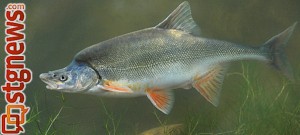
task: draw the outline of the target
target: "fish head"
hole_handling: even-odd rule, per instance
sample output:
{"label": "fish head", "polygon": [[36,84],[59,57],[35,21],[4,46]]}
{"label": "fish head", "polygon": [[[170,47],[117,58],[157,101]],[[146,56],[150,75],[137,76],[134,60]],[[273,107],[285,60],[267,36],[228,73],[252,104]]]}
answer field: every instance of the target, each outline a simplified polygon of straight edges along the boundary
{"label": "fish head", "polygon": [[94,86],[98,83],[98,76],[96,72],[90,67],[84,64],[72,64],[64,68],[52,71],[50,71],[47,73],[43,73],[39,76],[41,80],[47,84],[46,87],[47,89],[60,91],[63,92],[76,93],[83,92]]}

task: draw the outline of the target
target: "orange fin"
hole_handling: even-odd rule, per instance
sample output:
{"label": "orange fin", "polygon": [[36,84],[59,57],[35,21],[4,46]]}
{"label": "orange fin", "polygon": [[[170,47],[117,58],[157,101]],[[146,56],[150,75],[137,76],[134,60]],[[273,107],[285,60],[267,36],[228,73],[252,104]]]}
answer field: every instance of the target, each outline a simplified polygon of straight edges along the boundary
{"label": "orange fin", "polygon": [[164,90],[158,89],[154,88],[156,89],[148,89],[146,90],[147,96],[155,107],[161,111],[166,114],[170,114],[169,113],[173,106],[174,100],[174,96],[172,92],[168,90]]}
{"label": "orange fin", "polygon": [[106,90],[114,92],[120,92],[129,93],[133,93],[133,92],[129,87],[124,85],[125,84],[122,84],[115,82],[107,80],[106,80],[103,85],[103,89]]}
{"label": "orange fin", "polygon": [[218,106],[219,104],[219,100],[221,93],[221,89],[225,74],[227,70],[228,66],[223,64],[224,65],[218,65],[214,67],[207,73],[203,76],[197,77],[197,76],[194,78],[193,87],[198,90],[198,92],[203,96],[211,103],[215,106]]}

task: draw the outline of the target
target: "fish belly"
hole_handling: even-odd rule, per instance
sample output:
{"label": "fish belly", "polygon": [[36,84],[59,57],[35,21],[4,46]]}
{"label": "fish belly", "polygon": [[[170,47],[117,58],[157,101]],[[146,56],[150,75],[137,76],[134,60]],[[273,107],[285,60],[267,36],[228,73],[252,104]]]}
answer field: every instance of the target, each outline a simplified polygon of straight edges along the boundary
{"label": "fish belly", "polygon": [[148,77],[150,78],[144,77],[144,79],[143,80],[135,82],[134,83],[138,84],[142,84],[143,87],[138,88],[140,89],[136,89],[133,91],[141,92],[145,92],[145,90],[151,88],[149,89],[157,88],[165,90],[168,90],[182,88],[187,89],[192,88],[192,84],[195,76],[201,76],[208,72],[211,65],[207,63],[203,63],[199,62],[189,66],[183,64],[177,63],[173,63],[169,68],[165,69],[162,67],[156,70],[163,70],[159,72],[161,73],[160,74],[156,74],[155,77]]}

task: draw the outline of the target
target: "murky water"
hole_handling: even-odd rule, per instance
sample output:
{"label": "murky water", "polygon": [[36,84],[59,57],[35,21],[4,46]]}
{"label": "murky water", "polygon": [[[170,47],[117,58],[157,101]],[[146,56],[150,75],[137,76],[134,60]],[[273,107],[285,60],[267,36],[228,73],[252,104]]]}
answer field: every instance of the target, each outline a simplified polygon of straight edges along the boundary
{"label": "murky water", "polygon": [[[238,62],[234,63],[225,79],[220,106],[216,108],[208,102],[195,90],[175,90],[175,102],[174,107],[169,115],[164,115],[153,106],[146,97],[130,98],[101,98],[89,95],[63,93],[47,90],[44,83],[37,78],[40,73],[64,67],[70,63],[74,55],[82,49],[91,45],[122,34],[157,25],[161,21],[183,1],[176,0],[152,1],[130,0],[126,1],[110,0],[79,1],[65,0],[51,0],[47,1],[26,1],[27,7],[26,33],[27,49],[27,66],[33,70],[34,75],[32,83],[26,88],[27,100],[27,105],[31,105],[32,115],[39,113],[26,126],[26,134],[44,134],[49,129],[48,133],[81,135],[82,134],[113,134],[114,126],[117,127],[116,134],[136,134],[148,129],[160,126],[160,121],[167,124],[186,123],[190,116],[194,116],[192,120],[198,120],[197,133],[218,133],[241,134],[240,129],[250,131],[245,133],[259,133],[261,129],[270,130],[270,133],[299,133],[299,129],[293,129],[298,125],[291,122],[288,129],[285,124],[269,125],[274,121],[283,123],[289,121],[278,117],[292,117],[296,122],[300,122],[299,101],[300,94],[299,89],[300,66],[299,62],[300,54],[300,25],[297,26],[290,40],[286,52],[296,75],[296,82],[288,85],[282,92],[282,87],[286,81],[281,74],[261,63],[255,62],[243,62],[243,64],[249,63],[250,70],[249,77],[257,77],[256,82],[251,83],[251,88],[241,76],[233,74],[237,72],[242,73],[242,64]],[[277,34],[300,19],[300,0],[269,0],[265,1],[259,0],[191,0],[192,15],[200,27],[204,37],[220,39],[247,45],[258,46],[271,37]],[[4,51],[2,48],[0,53],[1,67],[1,84],[3,84]],[[4,45],[4,22],[1,28],[2,45]],[[61,108],[63,108],[51,127],[49,128],[51,121],[58,113]],[[0,106],[4,109],[5,102],[0,99]],[[3,9],[1,15],[0,23],[4,21]],[[250,123],[254,125],[249,128],[242,129]],[[1,1],[1,10],[7,4]],[[277,108],[266,108],[265,106],[271,107],[274,103]],[[260,124],[266,127],[254,126]],[[249,106],[244,107],[248,102]]]}

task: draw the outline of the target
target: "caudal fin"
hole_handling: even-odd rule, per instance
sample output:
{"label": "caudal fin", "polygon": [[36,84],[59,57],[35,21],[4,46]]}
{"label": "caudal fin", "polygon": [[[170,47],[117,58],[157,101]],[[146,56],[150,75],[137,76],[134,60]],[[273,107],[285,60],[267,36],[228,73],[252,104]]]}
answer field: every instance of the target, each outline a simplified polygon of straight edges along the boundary
{"label": "caudal fin", "polygon": [[287,43],[289,39],[292,34],[294,29],[297,24],[297,22],[296,22],[291,26],[287,28],[287,29],[275,36],[268,40],[260,49],[264,51],[265,52],[267,52],[268,56],[267,56],[270,60],[270,64],[278,70],[282,72],[286,77],[292,81],[294,81],[294,77],[291,66],[287,59],[284,49],[287,45]]}

